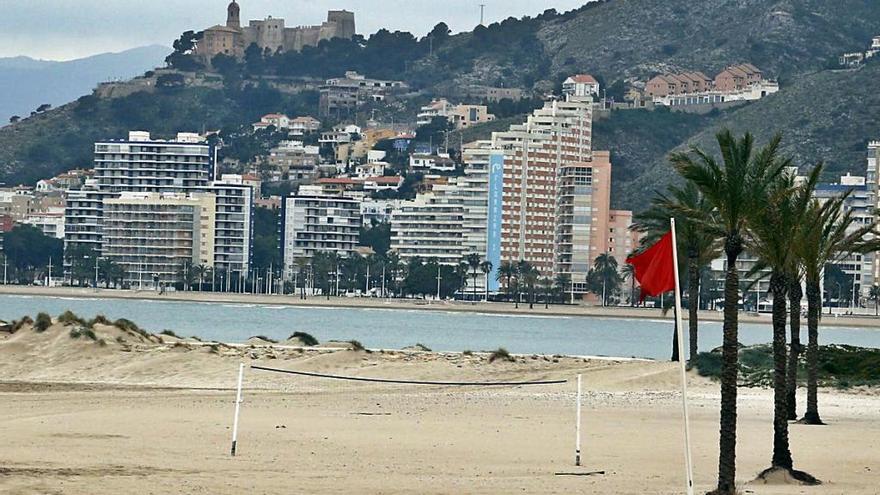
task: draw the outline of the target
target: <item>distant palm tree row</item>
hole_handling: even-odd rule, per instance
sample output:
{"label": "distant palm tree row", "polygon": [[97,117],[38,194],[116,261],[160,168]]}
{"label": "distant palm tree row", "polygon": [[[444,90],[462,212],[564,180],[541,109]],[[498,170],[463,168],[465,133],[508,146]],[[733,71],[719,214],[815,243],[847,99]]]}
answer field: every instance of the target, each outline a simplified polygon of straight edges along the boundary
{"label": "distant palm tree row", "polygon": [[[676,218],[678,250],[688,288],[690,360],[694,360],[698,352],[698,303],[701,271],[720,254],[726,262],[724,288],[719,470],[716,494],[735,494],[735,465],[738,365],[738,314],[740,299],[740,268],[737,263],[745,251],[759,259],[748,275],[769,274],[769,292],[772,297],[774,420],[774,437],[771,467],[766,471],[782,470],[803,481],[816,481],[810,475],[795,470],[789,443],[788,420],[796,418],[797,365],[799,361],[802,284],[806,287],[808,336],[807,355],[807,410],[801,422],[821,425],[817,401],[818,331],[822,295],[820,283],[825,267],[855,252],[877,251],[878,243],[872,240],[876,225],[858,223],[845,205],[848,193],[824,202],[812,197],[823,168],[821,164],[814,166],[806,178],[796,178],[791,159],[781,156],[779,151],[781,136],[775,136],[763,147],[756,150],[750,133],[736,139],[728,130],[717,135],[721,161],[711,154],[697,148],[673,154],[670,161],[685,182],[656,196],[647,210],[636,217],[634,228],[644,234],[644,245],[650,245],[669,230],[670,218]],[[791,346],[787,345],[786,324],[791,329]],[[872,298],[880,298],[880,289]]]}

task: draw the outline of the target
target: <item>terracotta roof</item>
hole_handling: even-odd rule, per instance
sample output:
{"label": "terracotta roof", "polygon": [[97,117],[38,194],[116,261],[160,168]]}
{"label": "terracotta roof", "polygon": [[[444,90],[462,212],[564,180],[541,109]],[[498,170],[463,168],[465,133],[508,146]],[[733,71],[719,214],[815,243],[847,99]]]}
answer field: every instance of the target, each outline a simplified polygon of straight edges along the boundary
{"label": "terracotta roof", "polygon": [[404,179],[400,176],[379,176],[375,177],[370,177],[363,180],[368,181],[374,182],[378,184],[398,184]]}
{"label": "terracotta roof", "polygon": [[242,180],[255,181],[259,181],[260,179],[261,178],[257,175],[253,174],[246,174],[242,175]]}
{"label": "terracotta roof", "polygon": [[279,118],[286,117],[285,115],[281,114],[273,113],[269,113],[271,114],[267,114],[262,117],[264,119]]}
{"label": "terracotta roof", "polygon": [[598,82],[592,75],[586,74],[579,74],[570,77],[574,82],[578,83],[597,84]]}

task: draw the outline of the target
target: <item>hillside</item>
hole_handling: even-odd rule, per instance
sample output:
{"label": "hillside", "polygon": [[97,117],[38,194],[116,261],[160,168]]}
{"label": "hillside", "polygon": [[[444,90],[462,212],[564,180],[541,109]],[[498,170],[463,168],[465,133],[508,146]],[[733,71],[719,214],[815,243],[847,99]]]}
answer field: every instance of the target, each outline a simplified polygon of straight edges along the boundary
{"label": "hillside", "polygon": [[[776,132],[783,132],[783,152],[793,157],[797,165],[803,170],[821,160],[826,163],[825,180],[836,180],[848,171],[856,175],[865,175],[867,142],[880,138],[880,122],[876,117],[880,112],[880,95],[876,90],[876,82],[880,74],[880,63],[872,63],[857,71],[825,71],[795,79],[784,91],[749,105],[721,114],[705,127],[683,141],[677,149],[685,149],[692,144],[707,150],[715,150],[714,135],[724,127],[739,133],[752,132],[760,144]],[[675,180],[675,175],[662,155],[655,155],[652,162],[645,166],[645,173],[622,186],[621,195],[616,199],[628,207],[637,207],[643,191]]]}
{"label": "hillside", "polygon": [[[589,71],[609,83],[636,78],[644,80],[660,70],[679,68],[712,73],[734,62],[751,61],[779,80],[783,88],[778,94],[745,106],[700,116],[673,114],[668,112],[620,111],[594,125],[595,148],[611,150],[614,167],[614,206],[639,209],[646,191],[660,188],[674,178],[665,160],[669,151],[693,143],[710,146],[712,135],[722,127],[755,132],[761,138],[779,130],[787,134],[786,148],[802,164],[827,160],[831,176],[847,171],[864,173],[864,142],[880,135],[874,117],[880,110],[880,98],[872,92],[879,65],[872,64],[857,72],[839,72],[824,70],[839,53],[866,47],[880,22],[880,8],[862,0],[707,0],[702,2],[637,0],[612,0],[592,3],[563,15],[551,10],[536,17],[508,20],[453,36],[441,23],[426,37],[387,31],[349,41],[337,39],[299,53],[261,55],[223,71],[227,81],[223,89],[192,88],[170,89],[109,100],[89,97],[0,129],[0,182],[31,182],[69,167],[88,166],[94,139],[118,138],[131,128],[151,129],[160,136],[178,131],[220,128],[231,132],[267,111],[314,114],[317,100],[313,92],[289,95],[260,84],[264,78],[325,78],[352,68],[372,77],[404,79],[421,94],[414,101],[449,93],[466,84],[517,86],[538,95],[554,89],[567,74]],[[470,138],[483,136],[500,125],[522,119],[514,116],[468,132]],[[399,108],[411,108],[407,103],[376,109],[379,116],[391,114],[400,122]]]}
{"label": "hillside", "polygon": [[53,61],[37,60],[25,57],[0,58],[0,125],[6,124],[9,118],[14,115],[24,117],[40,105],[46,103],[56,106],[67,103],[91,91],[98,83],[111,80],[131,78],[159,65],[170,51],[167,47],[155,45],[132,49],[117,53],[107,53],[69,61]]}

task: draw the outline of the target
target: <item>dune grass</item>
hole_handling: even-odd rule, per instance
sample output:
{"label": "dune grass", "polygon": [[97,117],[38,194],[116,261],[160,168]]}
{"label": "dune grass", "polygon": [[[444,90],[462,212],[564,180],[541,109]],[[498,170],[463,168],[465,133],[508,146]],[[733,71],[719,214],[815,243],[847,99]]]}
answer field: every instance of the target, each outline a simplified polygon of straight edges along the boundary
{"label": "dune grass", "polygon": [[499,347],[499,348],[491,353],[489,357],[489,362],[491,363],[497,360],[501,360],[509,362],[515,362],[515,358],[503,347]]}
{"label": "dune grass", "polygon": [[43,332],[47,330],[52,324],[52,320],[50,315],[44,312],[40,312],[37,316],[35,321],[33,325],[35,330],[38,332]]}
{"label": "dune grass", "polygon": [[314,346],[319,345],[319,341],[315,337],[308,333],[304,332],[297,331],[290,335],[289,340],[297,339],[301,341],[305,346]]}

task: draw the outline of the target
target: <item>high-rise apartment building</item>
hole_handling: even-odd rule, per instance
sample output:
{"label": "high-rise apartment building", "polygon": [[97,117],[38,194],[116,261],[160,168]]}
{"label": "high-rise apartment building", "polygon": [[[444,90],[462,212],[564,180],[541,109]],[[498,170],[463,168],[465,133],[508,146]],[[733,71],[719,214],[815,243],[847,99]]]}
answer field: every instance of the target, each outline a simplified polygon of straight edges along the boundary
{"label": "high-rise apartment building", "polygon": [[141,289],[154,289],[172,285],[180,280],[179,274],[189,266],[202,266],[213,268],[214,254],[215,196],[211,194],[138,193],[126,192],[114,198],[104,200],[102,249],[104,257],[114,262],[124,270],[123,284]]}
{"label": "high-rise apartment building", "polygon": [[344,197],[324,196],[291,196],[283,200],[280,225],[281,250],[285,279],[292,279],[299,258],[311,259],[317,252],[332,252],[342,257],[347,257],[353,253],[359,242],[359,234],[362,223],[359,200]]}
{"label": "high-rise apartment building", "polygon": [[235,280],[248,275],[252,255],[254,190],[240,175],[226,175],[215,181],[215,149],[195,133],[178,133],[173,140],[153,139],[148,132],[131,131],[127,140],[96,142],[95,147],[95,176],[80,189],[68,191],[65,213],[65,250],[69,251],[79,246],[88,247],[100,256],[104,250],[105,206],[110,200],[134,193],[141,194],[210,195],[214,197],[212,218],[214,223],[210,231],[215,237],[208,244],[212,249],[208,265],[219,271],[228,279]]}
{"label": "high-rise apartment building", "polygon": [[95,177],[101,190],[109,192],[178,192],[203,188],[207,186],[213,177],[213,147],[209,146],[199,135],[191,133],[178,133],[176,139],[171,141],[164,141],[152,139],[149,132],[131,131],[127,141],[105,141],[95,143]]}
{"label": "high-rise apartment building", "polygon": [[[493,221],[500,222],[500,246],[489,246],[501,252],[493,254],[500,262],[528,261],[546,277],[563,275],[571,277],[574,282],[573,290],[577,293],[586,293],[586,276],[595,257],[609,249],[608,236],[610,205],[611,162],[608,152],[594,152],[591,145],[592,117],[592,100],[569,95],[566,99],[549,101],[541,108],[534,111],[523,124],[514,125],[507,131],[493,133],[492,147],[504,156],[498,158],[492,177],[501,176],[502,184],[489,195],[490,206],[500,196],[501,215]],[[489,230],[498,227],[490,224]]]}

